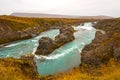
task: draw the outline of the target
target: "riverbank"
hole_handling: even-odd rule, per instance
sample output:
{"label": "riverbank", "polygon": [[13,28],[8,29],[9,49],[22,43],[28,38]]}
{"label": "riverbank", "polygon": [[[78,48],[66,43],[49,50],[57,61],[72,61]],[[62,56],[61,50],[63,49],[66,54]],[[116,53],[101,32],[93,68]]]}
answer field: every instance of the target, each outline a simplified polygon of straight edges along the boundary
{"label": "riverbank", "polygon": [[[93,40],[91,44],[87,45],[82,51],[82,64],[78,67],[72,70],[65,73],[61,73],[56,75],[50,76],[41,77],[37,76],[37,78],[32,79],[31,76],[28,75],[28,79],[26,80],[40,80],[38,79],[43,80],[95,80],[93,79],[102,80],[118,80],[120,79],[119,75],[120,77],[120,61],[119,63],[120,57],[120,34],[120,19],[113,19],[109,20],[106,20],[100,21],[95,25],[94,26],[95,28],[100,29],[105,31],[105,34],[97,31],[95,39]],[[27,60],[22,61],[22,63],[26,63],[22,65],[22,69],[21,67],[21,63],[17,62],[17,60],[15,59],[12,60],[16,63],[14,63],[11,65],[8,66],[18,65],[13,67],[15,68],[15,71],[18,68],[19,73],[20,77],[17,77],[14,79],[19,79],[21,76],[20,74],[23,74],[22,76],[26,76],[24,75],[26,74],[21,73],[22,70],[24,70],[23,68],[25,65],[26,67],[31,70],[26,70],[28,71],[27,72],[32,74],[36,74],[36,72],[32,71],[30,67],[32,66],[26,64],[27,62],[23,62]],[[9,75],[13,73],[12,72],[6,71],[6,66],[2,67],[4,68],[3,70],[5,70],[7,76],[6,76],[3,78],[9,79],[6,77],[11,76]],[[5,59],[10,63],[11,63],[11,59]],[[15,76],[19,76],[16,74],[15,72]],[[3,65],[2,63],[4,59],[3,59],[1,63]],[[6,63],[7,65],[7,62],[4,62],[4,64]],[[17,63],[20,64],[20,65],[15,64]],[[30,62],[28,62],[28,63],[32,63]],[[2,78],[4,76],[0,77]],[[10,79],[14,80],[11,78],[10,78]],[[0,69],[2,70],[2,68]],[[3,72],[5,71],[1,71]],[[23,79],[25,79],[24,77]]]}
{"label": "riverbank", "polygon": [[[53,18],[29,18],[25,17],[27,18],[23,17],[25,18],[21,17],[7,16],[0,16],[0,44],[2,44],[3,44],[19,40],[22,40],[34,37],[41,33],[41,32],[52,29],[57,28],[57,29],[63,26],[64,25],[79,25],[81,23],[89,21],[93,21],[94,20],[78,19],[73,19],[59,18],[61,19]],[[4,45],[3,46],[1,45],[1,47],[4,47]]]}

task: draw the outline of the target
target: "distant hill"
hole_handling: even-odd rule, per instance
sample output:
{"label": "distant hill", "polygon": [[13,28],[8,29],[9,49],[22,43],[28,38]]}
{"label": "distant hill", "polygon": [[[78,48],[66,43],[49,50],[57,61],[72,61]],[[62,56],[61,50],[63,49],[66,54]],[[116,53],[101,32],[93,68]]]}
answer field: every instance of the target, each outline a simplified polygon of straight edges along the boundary
{"label": "distant hill", "polygon": [[99,16],[81,16],[78,18],[85,19],[113,19],[115,17],[101,15]]}
{"label": "distant hill", "polygon": [[100,16],[78,16],[66,15],[52,14],[36,13],[13,13],[10,15],[14,16],[23,17],[31,17],[44,18],[72,18],[85,19],[112,19],[114,17],[106,16],[102,16],[104,15]]}
{"label": "distant hill", "polygon": [[12,13],[11,15],[15,16],[24,17],[33,17],[46,18],[77,18],[79,16],[72,16],[64,15],[54,14],[50,14],[38,13]]}

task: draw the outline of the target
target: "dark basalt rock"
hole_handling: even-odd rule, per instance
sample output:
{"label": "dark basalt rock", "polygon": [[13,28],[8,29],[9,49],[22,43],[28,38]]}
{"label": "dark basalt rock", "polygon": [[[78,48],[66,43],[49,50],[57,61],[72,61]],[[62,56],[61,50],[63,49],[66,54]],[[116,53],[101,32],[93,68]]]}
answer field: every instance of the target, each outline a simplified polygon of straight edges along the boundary
{"label": "dark basalt rock", "polygon": [[107,35],[102,33],[103,32],[97,31],[95,37],[96,38],[92,41],[93,42],[88,45],[84,47],[86,48],[83,49],[81,55],[82,55],[81,59],[83,64],[84,63],[90,65],[99,65],[101,63],[103,56],[108,55],[105,53],[99,54],[101,51],[102,50],[104,49],[101,47],[97,47],[101,45],[98,43],[100,43],[107,39],[108,38]]}
{"label": "dark basalt rock", "polygon": [[70,27],[70,25],[66,25],[60,28],[60,34],[66,32],[67,31],[73,34],[74,32],[74,31],[73,27]]}
{"label": "dark basalt rock", "polygon": [[56,46],[60,46],[64,44],[73,40],[74,40],[74,38],[73,34],[68,31],[67,31],[63,33],[58,35],[58,36],[55,37],[55,43],[58,45]]}
{"label": "dark basalt rock", "polygon": [[73,37],[74,29],[71,27],[66,26],[66,27],[61,28],[60,30],[60,34],[55,37],[55,42],[57,45],[59,47],[64,44],[73,40],[74,40],[74,35]]}
{"label": "dark basalt rock", "polygon": [[46,55],[50,53],[54,50],[55,46],[56,46],[54,42],[51,38],[47,37],[42,37],[39,41],[39,45],[35,54],[37,54]]}
{"label": "dark basalt rock", "polygon": [[120,60],[120,21],[116,19],[112,19],[114,20],[106,20],[100,21],[95,25],[94,26],[95,28],[100,29],[105,31],[105,34],[104,34],[100,32],[96,32],[95,38],[89,45],[85,46],[86,47],[82,50],[81,57],[82,55],[81,60],[84,65],[85,64],[86,64],[90,66],[99,66],[100,64],[104,64],[108,62],[110,59],[114,59],[118,61]]}
{"label": "dark basalt rock", "polygon": [[[104,63],[108,63],[106,62],[110,60],[110,59],[115,57],[114,54],[115,50],[113,49],[114,43],[114,41],[110,40],[109,39],[107,36],[107,34],[103,34],[99,32],[96,32],[96,36],[94,40],[93,40],[91,44],[88,45],[83,49],[82,54],[82,63],[84,63],[90,65],[99,66],[97,65]],[[120,56],[116,53],[116,57],[118,57]],[[117,51],[116,49],[116,52],[120,52],[118,51],[120,50]]]}
{"label": "dark basalt rock", "polygon": [[95,40],[94,38],[93,43],[97,43],[96,44],[101,42],[108,38],[107,34],[103,33],[101,32],[103,31],[97,31],[95,35]]}
{"label": "dark basalt rock", "polygon": [[54,51],[56,49],[64,44],[69,42],[73,40],[74,40],[74,35],[73,37],[74,29],[71,27],[65,27],[60,29],[60,34],[55,37],[55,40],[53,40],[47,37],[42,37],[39,41],[39,45],[35,54],[40,55],[47,55]]}

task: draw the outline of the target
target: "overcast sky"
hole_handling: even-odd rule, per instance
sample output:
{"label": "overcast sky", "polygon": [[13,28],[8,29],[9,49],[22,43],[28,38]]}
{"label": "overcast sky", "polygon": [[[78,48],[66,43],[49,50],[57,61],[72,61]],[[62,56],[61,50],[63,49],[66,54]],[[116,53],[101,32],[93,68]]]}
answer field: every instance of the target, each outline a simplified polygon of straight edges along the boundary
{"label": "overcast sky", "polygon": [[74,15],[86,16],[101,15],[105,15],[117,17],[120,17],[120,0],[0,0],[0,15],[10,14],[14,12],[26,12],[37,13],[35,12],[42,13],[57,14]]}

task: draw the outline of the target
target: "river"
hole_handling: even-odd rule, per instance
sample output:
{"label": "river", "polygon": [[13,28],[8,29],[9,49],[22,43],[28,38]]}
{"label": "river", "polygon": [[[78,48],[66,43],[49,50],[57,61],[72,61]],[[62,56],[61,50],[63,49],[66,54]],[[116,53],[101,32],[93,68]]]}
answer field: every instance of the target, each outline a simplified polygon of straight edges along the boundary
{"label": "river", "polygon": [[[44,75],[55,74],[57,73],[66,71],[73,68],[73,67],[78,66],[81,62],[81,56],[80,54],[82,49],[94,39],[96,30],[92,27],[92,23],[90,22],[88,23],[84,23],[84,25],[80,25],[73,28],[77,31],[74,33],[75,39],[75,40],[66,44],[65,44],[59,48],[53,51],[50,55],[46,56],[39,56],[35,55],[35,59],[34,59],[36,63],[37,69],[40,75]],[[14,43],[11,44],[6,46],[5,47],[0,49],[0,58],[4,58],[9,57],[19,58],[23,55],[29,54],[30,53],[34,54],[37,48],[39,39],[44,36],[45,37],[49,37],[53,39],[55,38],[55,36],[59,34],[59,30],[58,29],[54,29],[52,30],[46,31],[42,33],[36,37],[26,40],[21,41]]]}

